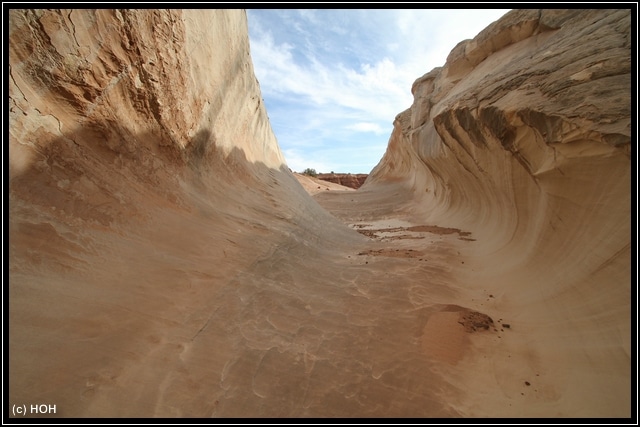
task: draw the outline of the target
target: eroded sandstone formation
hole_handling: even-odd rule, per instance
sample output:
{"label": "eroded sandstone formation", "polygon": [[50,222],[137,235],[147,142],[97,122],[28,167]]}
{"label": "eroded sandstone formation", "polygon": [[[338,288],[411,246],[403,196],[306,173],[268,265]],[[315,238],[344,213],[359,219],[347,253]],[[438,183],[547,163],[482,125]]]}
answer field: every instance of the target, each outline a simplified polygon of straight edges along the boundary
{"label": "eroded sandstone formation", "polygon": [[[631,192],[631,114],[630,10],[514,10],[481,32],[476,38],[459,43],[443,64],[415,81],[412,88],[414,104],[396,117],[387,152],[362,189],[374,191],[389,185],[406,204],[406,211],[417,221],[471,230],[479,244],[469,249],[476,267],[466,280],[486,284],[518,306],[520,321],[528,325],[522,339],[543,343],[531,364],[553,359],[556,364],[550,370],[563,385],[563,413],[595,414],[608,409],[620,416],[628,415],[628,396],[623,392],[630,384]],[[477,370],[481,372],[487,360],[479,360]]]}
{"label": "eroded sandstone formation", "polygon": [[[243,385],[232,380],[234,363],[270,345],[241,343],[256,319],[241,311],[263,310],[259,304],[276,304],[260,297],[254,304],[246,291],[262,280],[276,285],[282,273],[261,262],[291,246],[303,258],[310,241],[340,247],[323,229],[349,234],[350,230],[311,201],[286,167],[266,113],[250,58],[246,13],[240,10],[11,10],[9,14],[9,194],[10,400],[16,404],[57,404],[57,416],[248,416],[268,413],[246,406],[246,393],[232,391]],[[252,266],[261,266],[254,279],[248,279]],[[231,398],[218,406],[225,393]],[[226,338],[204,338],[222,333]],[[289,359],[278,361],[284,369]]]}
{"label": "eroded sandstone formation", "polygon": [[236,10],[11,10],[9,14],[9,405],[56,404],[56,413],[41,416],[89,417],[627,417],[630,411],[630,11],[513,11],[452,51],[446,64],[415,81],[413,107],[397,116],[387,152],[359,191],[320,191],[311,199],[286,167],[268,120],[251,64],[246,15]]}

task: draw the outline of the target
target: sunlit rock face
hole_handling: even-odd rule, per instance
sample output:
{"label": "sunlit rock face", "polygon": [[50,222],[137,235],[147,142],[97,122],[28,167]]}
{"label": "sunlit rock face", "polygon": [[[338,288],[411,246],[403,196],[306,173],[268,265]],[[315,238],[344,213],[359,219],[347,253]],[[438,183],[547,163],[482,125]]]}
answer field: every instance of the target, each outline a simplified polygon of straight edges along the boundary
{"label": "sunlit rock face", "polygon": [[397,116],[387,153],[359,191],[319,191],[312,199],[288,169],[272,132],[251,63],[246,16],[241,10],[10,10],[9,15],[9,406],[55,405],[55,414],[28,413],[29,417],[342,417],[630,416],[630,11],[515,11],[455,48],[444,65],[415,81],[413,107]]}
{"label": "sunlit rock face", "polygon": [[[9,207],[10,383],[11,402],[57,404],[57,416],[177,416],[258,415],[264,412],[257,406],[244,408],[246,395],[231,378],[235,371],[232,367],[245,351],[256,354],[273,346],[246,342],[244,329],[255,330],[255,309],[262,312],[277,301],[253,295],[268,283],[285,283],[280,271],[260,262],[286,247],[321,241],[339,247],[329,236],[336,233],[359,235],[331,217],[311,200],[288,170],[270,126],[250,57],[246,13],[239,10],[11,10],[9,16]],[[263,270],[250,280],[247,275],[256,265]]]}
{"label": "sunlit rock face", "polygon": [[[629,401],[624,389],[630,385],[631,185],[631,96],[630,10],[520,10],[511,12],[482,31],[475,39],[458,43],[444,64],[416,80],[412,88],[414,105],[397,116],[386,154],[370,175],[363,189],[374,190],[390,183],[410,194],[407,209],[415,220],[472,230],[477,241],[470,250],[477,264],[468,281],[485,283],[512,305],[520,321],[527,325],[521,338],[539,346],[539,354],[527,363],[533,368],[544,360],[553,361],[546,371],[559,379],[553,394],[558,415],[607,413],[628,417]],[[529,402],[534,406],[540,403],[539,394]]]}

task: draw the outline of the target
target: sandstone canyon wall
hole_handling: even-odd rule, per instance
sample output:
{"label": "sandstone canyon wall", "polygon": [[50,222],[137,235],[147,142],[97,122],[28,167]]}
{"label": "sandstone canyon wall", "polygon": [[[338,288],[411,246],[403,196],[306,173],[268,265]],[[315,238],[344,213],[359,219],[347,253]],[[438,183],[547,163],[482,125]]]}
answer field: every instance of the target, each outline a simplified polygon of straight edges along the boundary
{"label": "sandstone canyon wall", "polygon": [[[382,192],[387,187],[404,195],[404,212],[414,220],[470,230],[476,240],[466,250],[472,264],[465,281],[490,288],[494,295],[514,303],[524,339],[541,344],[537,360],[555,360],[554,374],[563,385],[565,395],[561,399],[576,413],[595,413],[604,407],[624,407],[629,402],[611,391],[630,387],[631,331],[631,113],[630,10],[514,10],[470,40],[457,44],[444,64],[416,80],[412,88],[414,104],[396,117],[386,154],[370,175],[362,190]],[[593,362],[596,367],[587,373],[581,368]]]}
{"label": "sandstone canyon wall", "polygon": [[[219,385],[221,372],[231,376],[243,339],[241,311],[259,309],[245,289],[255,285],[248,277],[232,286],[238,275],[264,265],[254,280],[272,282],[283,272],[259,262],[291,245],[302,245],[297,254],[303,260],[308,243],[321,240],[331,246],[332,230],[355,234],[312,201],[288,170],[271,129],[251,63],[246,14],[240,10],[11,10],[9,16],[9,196],[10,398],[13,404],[57,404],[57,416],[165,416],[260,415],[260,409],[246,407],[246,393],[234,392],[238,385]],[[213,330],[227,338],[210,340],[202,349],[197,342]],[[236,396],[238,405],[218,404],[224,392]]]}
{"label": "sandstone canyon wall", "polygon": [[[630,416],[630,11],[514,11],[453,50],[446,64],[415,81],[413,107],[397,116],[387,152],[359,191],[321,191],[313,200],[287,169],[272,131],[252,68],[245,13],[235,10],[9,10],[9,346],[9,405],[56,404],[56,417],[342,417]],[[510,331],[466,334],[456,315],[474,309],[511,323]],[[399,239],[370,239],[354,229],[373,223],[401,221],[417,225]],[[421,230],[449,233],[427,240]],[[468,230],[472,238],[458,239],[455,230]]]}

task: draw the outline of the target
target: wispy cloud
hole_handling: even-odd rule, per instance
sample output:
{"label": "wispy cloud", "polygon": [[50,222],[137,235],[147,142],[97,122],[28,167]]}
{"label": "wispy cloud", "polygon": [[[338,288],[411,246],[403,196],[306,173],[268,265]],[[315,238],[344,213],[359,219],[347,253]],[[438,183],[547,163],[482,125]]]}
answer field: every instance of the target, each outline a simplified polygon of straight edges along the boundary
{"label": "wispy cloud", "polygon": [[358,132],[372,132],[377,134],[381,134],[386,131],[379,125],[375,123],[367,122],[359,122],[352,125],[347,126],[347,129],[352,130]]}
{"label": "wispy cloud", "polygon": [[[251,44],[251,52],[255,70],[273,127],[287,161],[292,169],[312,167],[319,171],[369,172],[382,157],[396,115],[410,106],[412,99],[410,88],[415,79],[434,68],[442,65],[451,49],[461,40],[472,37],[507,11],[403,10],[248,10]],[[363,161],[362,149],[367,151],[367,160]]]}

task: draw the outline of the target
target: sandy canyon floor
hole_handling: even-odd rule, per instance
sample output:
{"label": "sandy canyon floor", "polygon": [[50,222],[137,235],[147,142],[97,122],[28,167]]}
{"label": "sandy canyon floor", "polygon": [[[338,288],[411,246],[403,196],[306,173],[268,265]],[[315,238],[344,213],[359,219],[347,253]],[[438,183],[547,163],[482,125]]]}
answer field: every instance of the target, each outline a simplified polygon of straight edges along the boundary
{"label": "sandy canyon floor", "polygon": [[501,264],[486,264],[482,257],[484,244],[475,231],[419,221],[410,199],[394,184],[356,191],[310,181],[303,184],[320,206],[305,202],[300,213],[277,210],[279,195],[292,193],[308,200],[293,176],[264,171],[265,189],[248,186],[246,192],[206,198],[194,191],[191,205],[158,205],[142,219],[118,226],[72,229],[46,215],[20,221],[21,201],[13,203],[11,283],[11,399],[15,402],[56,404],[59,416],[123,417],[541,417],[626,416],[630,403],[629,351],[571,340],[577,330],[598,331],[605,321],[602,316],[583,317],[583,307],[537,301],[528,290],[496,280]]}
{"label": "sandy canyon floor", "polygon": [[[540,324],[561,324],[570,320],[571,310],[554,313],[558,318],[549,318],[547,310],[536,311],[535,305],[524,313],[515,288],[513,293],[491,281],[483,280],[491,267],[481,262],[482,243],[475,240],[473,231],[416,222],[410,200],[399,200],[401,192],[391,186],[384,192],[341,190],[322,191],[308,188],[318,203],[350,227],[366,237],[341,254],[340,275],[336,282],[342,282],[354,297],[349,304],[347,319],[360,317],[369,327],[370,335],[353,342],[353,349],[359,348],[360,359],[372,372],[365,382],[373,381],[366,389],[396,390],[398,396],[412,389],[408,402],[377,406],[369,415],[375,416],[550,417],[575,416],[563,404],[562,390],[572,387],[565,383],[579,380],[563,374],[562,358],[556,359],[560,364],[548,364],[547,355],[532,343],[539,342]],[[607,402],[597,409],[575,408],[578,412],[597,410],[623,411],[630,402],[623,400],[606,409]],[[351,409],[359,412],[367,404],[354,394],[359,405]],[[621,369],[626,362],[622,356],[619,360]]]}

